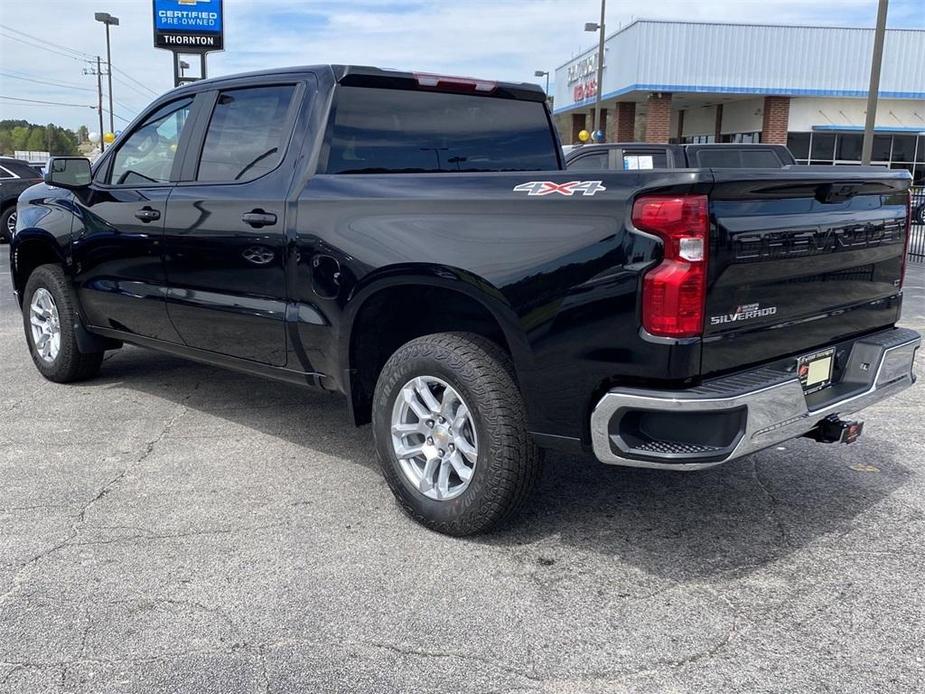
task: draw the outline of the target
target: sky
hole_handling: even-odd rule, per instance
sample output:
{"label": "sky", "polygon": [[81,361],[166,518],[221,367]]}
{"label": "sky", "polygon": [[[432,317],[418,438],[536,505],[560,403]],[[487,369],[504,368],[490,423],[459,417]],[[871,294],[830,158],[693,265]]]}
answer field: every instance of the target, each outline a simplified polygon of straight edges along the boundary
{"label": "sky", "polygon": [[[600,0],[230,0],[225,0],[225,52],[208,56],[208,76],[290,65],[348,63],[516,81],[538,82],[534,70],[551,71],[597,41],[594,35],[583,31],[584,23],[599,20]],[[94,12],[104,11],[120,17],[120,26],[112,28],[113,93],[118,131],[156,96],[172,88],[171,53],[153,48],[151,2],[143,0],[0,0],[0,98],[0,119],[19,118],[43,124],[51,122],[71,128],[84,124],[96,131],[96,77],[82,73],[88,65],[76,53],[105,56],[105,29],[92,19]],[[607,35],[636,19],[659,19],[874,27],[877,0],[658,0],[646,4],[633,0],[607,0]],[[890,0],[888,28],[925,28],[925,0]],[[10,98],[66,103],[62,105],[14,101]]]}

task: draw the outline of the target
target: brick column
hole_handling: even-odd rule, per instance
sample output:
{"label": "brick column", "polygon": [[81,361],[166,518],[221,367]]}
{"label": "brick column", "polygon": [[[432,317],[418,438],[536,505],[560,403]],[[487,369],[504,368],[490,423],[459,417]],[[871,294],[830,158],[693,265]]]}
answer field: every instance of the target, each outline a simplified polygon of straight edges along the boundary
{"label": "brick column", "polygon": [[585,129],[586,123],[586,118],[585,114],[580,114],[576,113],[571,116],[572,121],[571,134],[571,141],[565,144],[576,144],[580,142],[578,135],[580,131]]}
{"label": "brick column", "polygon": [[616,105],[616,111],[615,116],[612,120],[612,129],[609,141],[614,142],[630,142],[634,141],[635,122],[636,106],[635,102],[618,102]]}
{"label": "brick column", "polygon": [[[605,137],[605,142],[607,139],[606,135],[608,130],[607,126],[608,118],[608,110],[602,107],[600,111],[600,119],[599,126],[600,130],[604,133]],[[593,110],[590,118],[592,127],[593,127]]]}
{"label": "brick column", "polygon": [[652,93],[647,100],[647,111],[645,141],[651,143],[668,143],[670,136],[670,125],[671,103],[672,97],[671,93]]}
{"label": "brick column", "polygon": [[766,96],[764,100],[761,142],[765,143],[786,145],[789,120],[790,97]]}

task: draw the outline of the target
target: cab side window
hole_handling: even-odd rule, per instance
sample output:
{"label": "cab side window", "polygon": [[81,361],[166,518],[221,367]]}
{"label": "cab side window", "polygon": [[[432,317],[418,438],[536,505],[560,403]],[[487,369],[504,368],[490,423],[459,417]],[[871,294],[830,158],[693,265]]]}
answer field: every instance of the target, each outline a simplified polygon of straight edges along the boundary
{"label": "cab side window", "polygon": [[609,155],[607,151],[603,151],[578,157],[567,164],[567,168],[571,170],[603,170],[608,168],[608,157]]}
{"label": "cab side window", "polygon": [[229,182],[253,180],[275,169],[282,160],[289,134],[288,115],[295,90],[293,85],[273,86],[227,90],[219,94],[206,134],[196,180],[202,182]]}
{"label": "cab side window", "polygon": [[186,98],[165,105],[154,112],[118,147],[107,182],[114,185],[139,185],[163,183],[169,183],[181,135],[187,124],[193,99]]}

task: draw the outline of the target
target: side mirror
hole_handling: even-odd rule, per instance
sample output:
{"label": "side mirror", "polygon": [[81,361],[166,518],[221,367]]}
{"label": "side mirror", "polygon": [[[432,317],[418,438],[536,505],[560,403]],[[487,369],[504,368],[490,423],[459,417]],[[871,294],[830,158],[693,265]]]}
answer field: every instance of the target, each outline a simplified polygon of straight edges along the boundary
{"label": "side mirror", "polygon": [[91,165],[88,159],[81,157],[51,157],[48,162],[44,176],[44,182],[49,185],[69,189],[78,189],[88,186],[91,181]]}

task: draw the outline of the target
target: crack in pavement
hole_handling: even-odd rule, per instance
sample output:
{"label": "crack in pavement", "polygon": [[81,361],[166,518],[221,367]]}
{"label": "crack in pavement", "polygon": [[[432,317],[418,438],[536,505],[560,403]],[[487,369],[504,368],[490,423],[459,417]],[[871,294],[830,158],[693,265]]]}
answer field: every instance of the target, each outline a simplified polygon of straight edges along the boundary
{"label": "crack in pavement", "polygon": [[0,608],[21,588],[24,581],[26,571],[47,557],[71,545],[73,540],[79,535],[89,510],[97,503],[106,497],[125,477],[129,470],[143,463],[153,452],[157,445],[182,416],[188,411],[186,402],[198,386],[198,382],[196,387],[188,394],[176,412],[169,418],[156,436],[145,444],[140,454],[126,465],[117,475],[101,487],[97,494],[82,506],[76,515],[67,536],[63,540],[40,552],[21,565],[13,576],[11,587],[0,596]]}
{"label": "crack in pavement", "polygon": [[773,494],[761,478],[758,469],[758,456],[751,456],[753,478],[758,486],[769,501],[768,514],[773,520],[777,528],[784,546],[788,548],[792,548],[791,536],[784,523],[777,512],[778,507],[782,505],[778,498]]}

